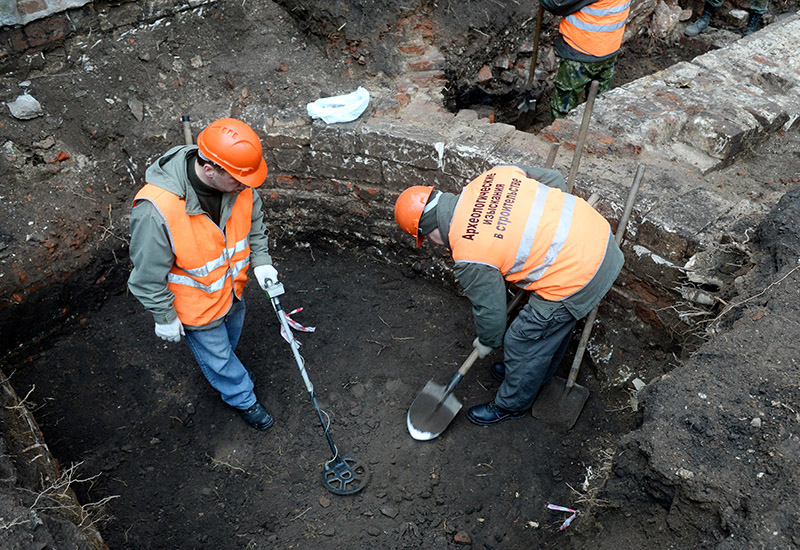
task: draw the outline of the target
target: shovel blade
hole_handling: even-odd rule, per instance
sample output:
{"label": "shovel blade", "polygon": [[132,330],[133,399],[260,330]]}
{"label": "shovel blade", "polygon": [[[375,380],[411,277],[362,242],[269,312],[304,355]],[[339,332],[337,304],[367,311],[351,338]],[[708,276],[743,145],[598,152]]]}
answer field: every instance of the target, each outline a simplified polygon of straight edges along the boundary
{"label": "shovel blade", "polygon": [[554,376],[543,386],[532,407],[532,415],[536,418],[552,424],[562,426],[568,430],[572,428],[577,420],[589,396],[589,389],[574,383],[571,389],[567,389],[565,379]]}
{"label": "shovel blade", "polygon": [[435,383],[431,380],[426,385],[422,391],[412,403],[407,414],[407,427],[410,434],[415,440],[430,440],[439,436],[447,427],[463,406],[454,395],[446,392],[446,387]]}

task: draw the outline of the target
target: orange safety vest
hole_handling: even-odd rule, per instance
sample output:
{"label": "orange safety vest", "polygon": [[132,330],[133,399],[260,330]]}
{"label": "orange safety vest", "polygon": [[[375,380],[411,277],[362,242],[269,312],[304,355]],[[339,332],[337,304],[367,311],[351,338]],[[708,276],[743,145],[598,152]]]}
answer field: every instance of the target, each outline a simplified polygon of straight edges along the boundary
{"label": "orange safety vest", "polygon": [[593,277],[603,261],[611,232],[608,222],[584,200],[526,177],[521,169],[511,166],[500,166],[486,172],[464,187],[455,210],[448,236],[454,261],[480,263],[497,267],[507,281],[534,292],[546,300],[555,301],[563,300],[583,288]]}
{"label": "orange safety vest", "polygon": [[134,200],[134,206],[141,200],[151,201],[166,222],[175,259],[167,278],[168,287],[175,297],[173,304],[181,323],[192,326],[203,326],[225,315],[233,303],[233,293],[240,298],[246,283],[250,257],[249,237],[253,200],[252,189],[248,188],[240,192],[235,200],[230,218],[226,221],[224,233],[206,214],[190,215],[185,211],[185,200],[170,192],[148,183],[139,191]]}
{"label": "orange safety vest", "polygon": [[600,57],[612,54],[621,47],[626,22],[630,9],[630,0],[599,0],[562,19],[559,30],[565,42],[574,49],[585,54]]}

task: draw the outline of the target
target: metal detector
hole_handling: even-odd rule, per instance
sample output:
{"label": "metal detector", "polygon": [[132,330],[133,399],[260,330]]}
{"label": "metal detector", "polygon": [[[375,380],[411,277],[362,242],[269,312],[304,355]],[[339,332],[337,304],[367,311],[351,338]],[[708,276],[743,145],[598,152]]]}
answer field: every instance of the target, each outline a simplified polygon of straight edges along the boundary
{"label": "metal detector", "polygon": [[365,464],[352,457],[340,457],[330,433],[330,421],[326,422],[316,398],[313,385],[308,377],[304,364],[304,360],[299,351],[299,345],[293,334],[286,315],[277,296],[284,294],[284,288],[282,283],[269,280],[270,286],[266,289],[266,293],[270,300],[281,324],[284,333],[290,345],[298,367],[318,417],[322,425],[326,438],[334,457],[325,463],[322,474],[323,485],[334,494],[345,495],[357,493],[366,486],[369,478],[369,472]]}

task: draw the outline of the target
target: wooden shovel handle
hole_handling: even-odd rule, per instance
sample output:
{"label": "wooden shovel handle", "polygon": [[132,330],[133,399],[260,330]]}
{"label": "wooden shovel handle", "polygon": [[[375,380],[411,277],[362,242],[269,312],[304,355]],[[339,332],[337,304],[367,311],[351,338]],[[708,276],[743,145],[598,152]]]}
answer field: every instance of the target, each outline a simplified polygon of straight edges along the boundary
{"label": "wooden shovel handle", "polygon": [[592,80],[585,105],[581,124],[569,176],[567,182],[567,192],[572,193],[573,188],[585,142],[596,96],[599,88],[599,82],[596,80]]}
{"label": "wooden shovel handle", "polygon": [[[593,309],[587,317],[583,329],[576,352],[565,387],[568,392],[575,384],[584,352],[588,342],[599,307],[599,303]],[[638,166],[634,181],[629,191],[627,201],[621,218],[619,222],[615,236],[616,243],[620,245],[624,236],[627,224],[640,184],[644,171],[645,167],[641,162]]]}
{"label": "wooden shovel handle", "polygon": [[182,124],[184,136],[184,141],[185,145],[193,145],[193,139],[189,115],[182,115]]}
{"label": "wooden shovel handle", "polygon": [[540,4],[538,9],[537,16],[532,56],[529,72],[526,84],[526,91],[530,92],[534,79],[535,69],[538,59],[538,53],[542,27],[544,13],[544,9]]}

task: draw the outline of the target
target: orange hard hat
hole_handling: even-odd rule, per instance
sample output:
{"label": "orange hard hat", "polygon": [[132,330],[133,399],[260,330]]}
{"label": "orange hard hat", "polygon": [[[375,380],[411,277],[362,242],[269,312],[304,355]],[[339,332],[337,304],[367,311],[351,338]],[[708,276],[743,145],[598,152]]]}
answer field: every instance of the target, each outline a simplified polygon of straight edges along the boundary
{"label": "orange hard hat", "polygon": [[419,235],[418,231],[420,219],[430,196],[434,188],[431,186],[412,186],[401,193],[396,201],[394,213],[396,222],[401,229],[410,235],[416,238],[417,248],[422,244],[424,237]]}
{"label": "orange hard hat", "polygon": [[204,157],[220,166],[236,180],[249,187],[259,187],[265,180],[268,170],[263,154],[261,142],[254,130],[247,124],[239,120],[231,118],[224,118],[213,122],[198,135],[197,144],[200,152]]}

